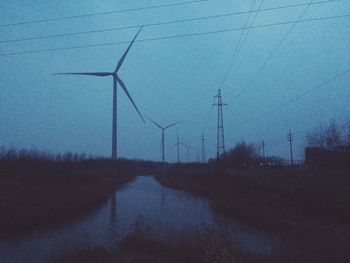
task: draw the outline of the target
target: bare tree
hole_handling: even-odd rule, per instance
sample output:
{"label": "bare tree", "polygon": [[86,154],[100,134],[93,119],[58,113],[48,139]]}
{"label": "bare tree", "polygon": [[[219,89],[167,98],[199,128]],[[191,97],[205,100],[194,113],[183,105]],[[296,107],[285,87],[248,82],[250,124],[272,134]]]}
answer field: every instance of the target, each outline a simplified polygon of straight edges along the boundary
{"label": "bare tree", "polygon": [[339,125],[335,120],[331,120],[329,124],[321,127],[317,130],[309,132],[306,137],[307,145],[309,147],[316,147],[325,148],[331,150],[333,150],[338,147],[346,145],[349,145],[350,140],[350,136],[349,129],[346,128],[345,125]]}
{"label": "bare tree", "polygon": [[335,121],[336,120],[332,120],[329,125],[326,129],[325,131],[326,139],[326,143],[327,149],[336,149],[334,148],[339,147],[343,144],[342,141],[342,134],[341,130],[339,126]]}
{"label": "bare tree", "polygon": [[310,147],[319,147],[324,148],[325,146],[325,138],[324,134],[321,130],[319,131],[313,131],[308,133],[306,137],[307,142],[307,146]]}
{"label": "bare tree", "polygon": [[257,161],[259,157],[258,153],[257,148],[254,144],[250,143],[247,143],[242,140],[241,142],[237,143],[233,149],[229,150],[226,154],[226,162],[230,165],[240,167],[249,166],[253,164]]}
{"label": "bare tree", "polygon": [[350,146],[350,121],[346,121],[348,122],[345,122],[343,129],[344,131],[344,135],[342,136],[344,136],[343,140],[346,146]]}

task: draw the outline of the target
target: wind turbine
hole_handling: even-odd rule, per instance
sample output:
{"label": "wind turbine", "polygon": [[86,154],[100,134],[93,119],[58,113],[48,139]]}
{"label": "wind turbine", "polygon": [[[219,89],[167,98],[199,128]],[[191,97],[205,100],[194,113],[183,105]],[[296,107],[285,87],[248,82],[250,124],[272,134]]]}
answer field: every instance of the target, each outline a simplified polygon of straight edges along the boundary
{"label": "wind turbine", "polygon": [[163,127],[159,124],[150,118],[146,116],[147,118],[148,119],[153,123],[159,128],[161,129],[161,140],[162,156],[162,161],[164,164],[165,160],[165,152],[164,147],[165,149],[164,134],[165,130],[182,122],[183,121],[179,121],[171,124],[164,127]]}
{"label": "wind turbine", "polygon": [[187,154],[188,164],[190,161],[190,150],[192,147],[184,143],[180,143],[182,142],[178,143],[182,145],[187,149]]}
{"label": "wind turbine", "polygon": [[142,26],[138,31],[134,37],[126,50],[119,60],[115,69],[113,72],[81,72],[61,73],[57,73],[54,75],[83,75],[99,77],[103,77],[112,76],[113,78],[113,105],[112,128],[112,159],[115,160],[117,159],[117,84],[119,84],[133,105],[143,122],[145,121],[142,115],[136,105],[127,89],[125,84],[119,76],[118,72],[123,63],[125,58],[134,42],[141,31]]}
{"label": "wind turbine", "polygon": [[179,135],[177,132],[177,141],[172,147],[173,149],[176,145],[177,147],[177,163],[180,163],[180,149],[179,151],[180,146]]}
{"label": "wind turbine", "polygon": [[180,163],[180,146],[184,146],[185,147],[187,151],[187,155],[188,163],[190,162],[190,149],[194,147],[192,147],[184,143],[179,140],[179,136],[177,132],[177,141],[172,147],[173,149],[176,145],[177,149],[177,162]]}

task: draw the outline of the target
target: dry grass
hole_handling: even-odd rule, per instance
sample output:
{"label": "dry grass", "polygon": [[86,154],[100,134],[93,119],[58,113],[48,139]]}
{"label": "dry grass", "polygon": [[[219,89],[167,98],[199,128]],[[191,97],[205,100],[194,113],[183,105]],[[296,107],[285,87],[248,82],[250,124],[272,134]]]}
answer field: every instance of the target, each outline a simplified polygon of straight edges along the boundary
{"label": "dry grass", "polygon": [[28,175],[24,169],[21,174],[18,169],[15,174],[8,173],[0,175],[0,232],[2,238],[9,238],[28,233],[34,230],[49,228],[66,223],[81,217],[96,210],[107,200],[110,193],[118,187],[134,179],[135,171],[123,169],[118,169],[95,167],[97,168],[75,165],[74,167],[68,166],[60,167],[60,169],[49,169],[42,171],[38,175],[34,175],[32,169]]}
{"label": "dry grass", "polygon": [[[221,171],[220,174],[213,170],[206,173],[203,169],[190,169],[174,167],[156,176],[163,185],[177,189],[188,191],[208,197],[214,208],[218,211],[271,231],[282,233],[286,236],[287,242],[295,243],[293,250],[294,255],[287,255],[282,262],[308,262],[314,262],[310,259],[317,258],[317,262],[329,262],[328,259],[349,259],[347,248],[350,241],[350,178],[349,174],[337,171],[312,171],[305,169],[242,169]],[[290,257],[292,261],[285,261]]]}
{"label": "dry grass", "polygon": [[101,262],[114,262],[137,263],[155,263],[159,262],[170,263],[178,263],[182,262],[191,263],[232,263],[245,262],[242,255],[236,252],[221,235],[208,230],[200,232],[195,232],[175,237],[169,237],[165,239],[158,236],[149,228],[145,227],[141,221],[138,221],[133,229],[114,251],[107,251],[102,248],[94,247],[68,252],[53,261],[57,263],[66,262],[88,262],[92,263]]}
{"label": "dry grass", "polygon": [[163,185],[182,190],[186,190],[209,197],[218,210],[225,213],[243,217],[259,224],[279,224],[283,225],[297,219],[303,218],[333,225],[340,225],[347,224],[350,220],[350,175],[336,172],[318,172],[301,169],[253,169],[227,170],[220,174],[214,171],[205,172],[201,169],[188,169],[175,167],[164,172],[156,177]]}

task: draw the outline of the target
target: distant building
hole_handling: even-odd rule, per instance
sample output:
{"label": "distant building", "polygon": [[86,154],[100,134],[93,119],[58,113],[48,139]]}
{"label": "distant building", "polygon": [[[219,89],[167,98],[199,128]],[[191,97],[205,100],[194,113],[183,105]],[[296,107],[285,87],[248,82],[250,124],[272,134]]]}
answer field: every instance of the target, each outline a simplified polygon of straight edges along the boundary
{"label": "distant building", "polygon": [[307,166],[314,167],[330,168],[332,169],[341,168],[350,169],[350,146],[342,146],[340,147],[336,147],[331,150],[325,148],[317,147],[311,147],[305,148],[305,163]]}

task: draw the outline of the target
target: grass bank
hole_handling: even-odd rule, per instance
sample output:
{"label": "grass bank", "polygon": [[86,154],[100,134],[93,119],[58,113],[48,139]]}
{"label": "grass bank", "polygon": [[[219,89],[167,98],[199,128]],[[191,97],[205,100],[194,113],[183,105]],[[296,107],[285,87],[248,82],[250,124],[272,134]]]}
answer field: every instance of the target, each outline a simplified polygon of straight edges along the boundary
{"label": "grass bank", "polygon": [[300,168],[296,169],[281,168],[275,169],[248,169],[226,170],[219,172],[212,168],[200,166],[195,167],[182,165],[164,170],[155,177],[161,184],[175,189],[188,191],[208,197],[215,210],[250,224],[257,225],[267,230],[283,234],[290,243],[294,242],[294,251],[299,251],[302,256],[307,258],[319,254],[327,258],[331,258],[337,255],[341,258],[349,258],[347,248],[350,241],[350,175],[345,173],[332,171],[314,171]]}
{"label": "grass bank", "polygon": [[226,170],[219,173],[214,169],[206,167],[198,167],[174,166],[157,174],[156,179],[161,183],[166,186],[195,193],[209,197],[216,209],[228,215],[239,215],[259,224],[288,225],[300,224],[307,220],[334,225],[347,225],[350,220],[350,175],[328,171],[317,172],[305,169],[290,169],[286,168],[274,169],[248,169]]}
{"label": "grass bank", "polygon": [[201,231],[189,231],[185,234],[179,234],[175,236],[158,235],[155,231],[137,223],[134,228],[121,242],[118,247],[111,250],[107,250],[102,247],[88,245],[81,248],[71,248],[52,260],[55,263],[115,263],[208,263],[286,263],[335,262],[349,262],[347,261],[332,261],[329,257],[325,258],[323,255],[315,254],[311,256],[303,253],[285,254],[255,255],[242,251],[238,245],[234,244],[227,239],[227,235],[223,232],[218,232],[208,229],[204,229]]}
{"label": "grass bank", "polygon": [[209,230],[204,230],[200,232],[187,233],[186,236],[161,237],[149,228],[138,222],[133,229],[121,242],[118,247],[110,251],[108,251],[101,247],[87,247],[64,252],[61,256],[52,261],[58,263],[64,262],[71,263],[87,262],[94,263],[100,262],[145,263],[178,263],[182,262],[191,263],[207,263],[211,262],[220,263],[228,262],[233,263],[243,262],[243,255],[235,251],[222,236]]}
{"label": "grass bank", "polygon": [[134,165],[123,165],[116,163],[94,161],[74,163],[59,163],[43,162],[42,165],[27,161],[23,163],[16,161],[17,162],[10,162],[0,164],[0,238],[6,238],[17,237],[31,232],[35,230],[41,230],[50,228],[64,224],[72,221],[90,213],[97,209],[105,202],[112,191],[126,183],[131,181],[139,171]]}

